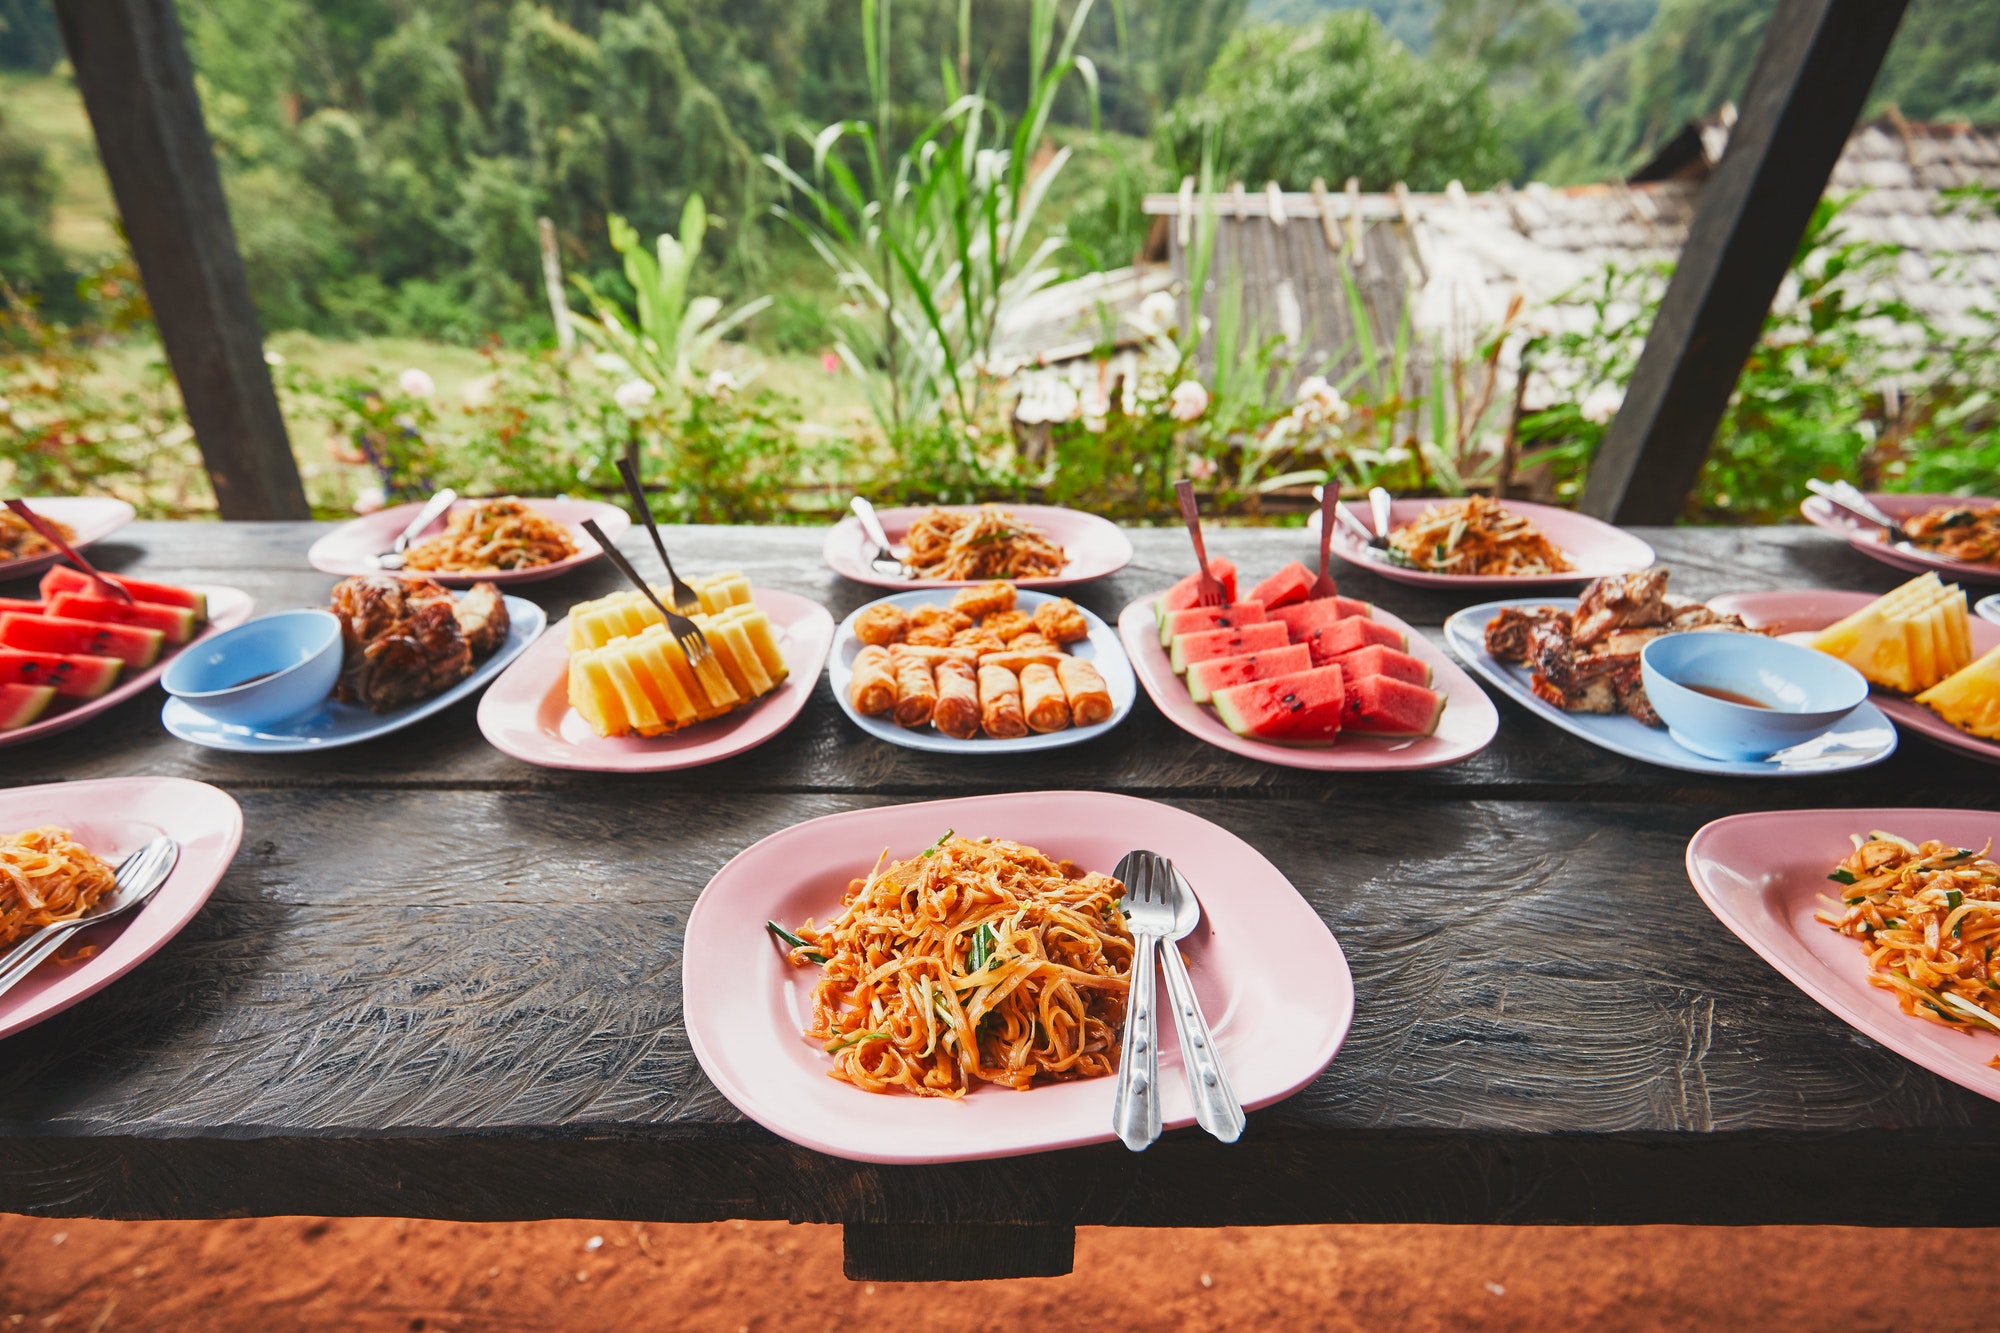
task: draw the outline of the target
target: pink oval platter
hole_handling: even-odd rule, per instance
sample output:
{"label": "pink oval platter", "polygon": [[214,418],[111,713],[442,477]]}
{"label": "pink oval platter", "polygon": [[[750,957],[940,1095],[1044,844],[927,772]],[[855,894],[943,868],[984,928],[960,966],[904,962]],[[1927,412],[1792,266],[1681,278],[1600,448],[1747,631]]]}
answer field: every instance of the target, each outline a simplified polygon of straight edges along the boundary
{"label": "pink oval platter", "polygon": [[[1892,567],[1916,573],[1934,571],[1947,580],[1992,583],[2000,582],[2000,564],[1985,564],[1951,559],[1889,543],[1882,529],[1817,495],[1809,495],[1801,504],[1801,513],[1810,523],[1847,541],[1854,549]],[[1899,521],[1917,516],[1936,506],[1957,503],[1995,504],[2000,501],[1949,495],[1925,495],[1871,492],[1867,496],[1878,508]]]}
{"label": "pink oval platter", "polygon": [[[1117,525],[1103,518],[1069,508],[1028,504],[1007,504],[1000,507],[1063,548],[1068,561],[1060,576],[1013,580],[1019,588],[1060,588],[1109,575],[1127,566],[1134,554],[1130,541]],[[822,550],[825,561],[837,574],[861,583],[888,588],[971,586],[984,580],[907,579],[880,573],[869,562],[874,553],[856,518],[848,514],[829,530]],[[883,508],[876,511],[885,533],[893,543],[901,544],[911,524],[935,507],[950,511],[973,510],[978,506],[949,505]]]}
{"label": "pink oval platter", "polygon": [[1213,746],[1253,759],[1284,766],[1325,771],[1406,771],[1449,765],[1485,749],[1498,731],[1498,713],[1487,694],[1464,670],[1409,625],[1376,606],[1372,618],[1405,634],[1409,653],[1431,666],[1431,687],[1446,696],[1446,707],[1435,732],[1428,737],[1398,738],[1343,734],[1330,746],[1289,745],[1243,737],[1227,729],[1211,707],[1194,702],[1183,678],[1174,672],[1167,649],[1160,644],[1152,594],[1131,602],[1119,616],[1119,633],[1137,677],[1157,707],[1178,727]]}
{"label": "pink oval platter", "polygon": [[[72,548],[80,551],[116,532],[134,519],[136,511],[130,503],[110,497],[77,496],[73,497],[22,497],[31,510],[39,516],[67,525],[74,534],[70,541]],[[28,578],[39,575],[62,558],[58,551],[40,555],[0,562],[0,581]]]}
{"label": "pink oval platter", "polygon": [[[1785,634],[1821,630],[1877,599],[1875,594],[1837,590],[1741,592],[1708,599],[1708,603],[1715,611],[1739,615],[1749,625],[1760,628],[1782,626]],[[1961,730],[1925,706],[1896,693],[1877,688],[1871,691],[1871,700],[1898,725],[1939,744],[1989,762],[2000,763],[2000,742],[1983,739]],[[1978,617],[1968,617],[1974,658],[2000,647],[2000,626]]]}
{"label": "pink oval platter", "polygon": [[83,1000],[131,971],[176,935],[202,907],[236,854],[244,826],[240,809],[227,793],[203,783],[171,777],[130,777],[0,789],[0,830],[14,832],[51,824],[60,827],[113,865],[162,833],[179,844],[178,858],[166,881],[136,914],[80,932],[57,956],[63,958],[85,943],[96,946],[94,955],[65,967],[54,959],[43,964],[0,999],[0,1037],[11,1035]]}
{"label": "pink oval platter", "polygon": [[543,767],[614,772],[656,772],[690,768],[720,761],[758,746],[784,730],[803,709],[823,671],[834,635],[834,622],[823,605],[801,596],[779,590],[753,589],[753,598],[771,619],[789,672],[785,681],[769,695],[720,718],[659,737],[601,737],[569,706],[567,694],[567,619],[547,631],[498,678],[481,699],[477,716],[481,731],[495,747],[520,760]]}
{"label": "pink oval platter", "polygon": [[[1331,550],[1342,559],[1388,579],[1408,584],[1475,590],[1571,586],[1605,576],[1636,572],[1653,566],[1656,556],[1650,545],[1631,534],[1598,519],[1563,508],[1510,499],[1503,502],[1506,509],[1527,519],[1564,553],[1574,568],[1571,572],[1526,576],[1450,575],[1405,568],[1383,560],[1345,524],[1336,524]],[[1391,514],[1391,529],[1418,519],[1428,507],[1442,502],[1435,499],[1395,499]],[[1316,550],[1319,537],[1319,516],[1316,510],[1307,520],[1307,538]],[[1349,506],[1367,525],[1366,507]]]}
{"label": "pink oval platter", "polygon": [[[152,687],[174,656],[168,652],[149,668],[121,679],[116,686],[97,698],[73,704],[59,699],[41,719],[25,727],[0,732],[0,749],[25,743],[68,730]],[[206,595],[210,620],[195,641],[243,623],[250,616],[254,602],[248,593],[233,587],[191,584],[187,588]]]}
{"label": "pink oval platter", "polygon": [[[1092,790],[1004,794],[852,811],[810,820],[765,838],[730,860],[708,884],[688,918],[682,959],[684,1019],[693,1050],[707,1076],[740,1111],[776,1134],[814,1150],[853,1160],[913,1164],[996,1158],[1111,1141],[1112,1078],[1053,1083],[1022,1091],[981,1085],[957,1101],[865,1092],[828,1076],[829,1061],[819,1044],[803,1036],[817,971],[791,966],[764,925],[829,919],[851,879],[863,876],[886,846],[892,859],[914,855],[946,831],[1003,837],[1108,874],[1127,851],[1145,847],[1169,857],[1193,887],[1205,910],[1202,926],[1181,945],[1232,1085],[1247,1110],[1274,1103],[1310,1083],[1332,1059],[1352,1022],[1355,1001],[1351,975],[1340,947],[1316,912],[1272,864],[1236,835],[1192,813],[1147,800]],[[1171,1128],[1194,1123],[1176,1043],[1160,1033],[1159,1042],[1164,1124]]]}
{"label": "pink oval platter", "polygon": [[[407,571],[427,577],[446,587],[465,588],[482,581],[502,586],[535,582],[555,577],[601,557],[601,547],[580,527],[584,519],[594,519],[613,542],[631,525],[627,513],[616,505],[592,500],[524,498],[524,502],[569,529],[578,553],[564,560],[524,569],[470,573]],[[423,504],[418,502],[385,509],[352,521],[319,538],[308,551],[308,561],[316,570],[345,577],[380,572],[372,558],[389,550],[405,526],[415,519]],[[440,517],[420,538],[442,531],[446,520]],[[451,508],[453,513],[478,501],[461,500]]]}
{"label": "pink oval platter", "polygon": [[1988,1065],[2000,1052],[2000,1034],[1956,1031],[1902,1013],[1890,992],[1869,984],[1868,954],[1862,944],[1815,920],[1814,913],[1837,898],[1826,876],[1853,849],[1848,835],[1881,829],[1915,841],[1934,839],[1975,848],[2000,839],[2000,813],[1963,810],[1884,808],[1795,810],[1735,815],[1704,825],[1690,841],[1685,860],[1693,886],[1717,918],[1753,950],[1828,1011],[1884,1047],[1972,1091],[2000,1101],[2000,1070]]}

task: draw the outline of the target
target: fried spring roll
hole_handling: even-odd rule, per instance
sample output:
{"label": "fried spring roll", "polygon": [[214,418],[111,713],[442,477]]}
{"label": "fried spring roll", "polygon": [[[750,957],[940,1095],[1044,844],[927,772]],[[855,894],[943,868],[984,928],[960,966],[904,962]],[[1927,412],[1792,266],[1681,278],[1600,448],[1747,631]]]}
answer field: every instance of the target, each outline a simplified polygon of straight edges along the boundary
{"label": "fried spring roll", "polygon": [[878,715],[889,711],[895,704],[897,695],[896,680],[891,668],[890,654],[886,648],[871,645],[862,648],[855,658],[850,683],[850,700],[857,711],[866,716]]}
{"label": "fried spring roll", "polygon": [[1055,668],[1041,663],[1032,663],[1022,668],[1019,675],[1028,726],[1034,731],[1046,733],[1067,729],[1071,723],[1071,710],[1058,679]]}
{"label": "fried spring roll", "polygon": [[977,649],[936,645],[923,645],[904,642],[893,645],[890,651],[897,657],[912,656],[933,663],[949,660],[957,660],[972,664],[977,662],[979,653]]}
{"label": "fried spring roll", "polygon": [[998,739],[1018,738],[1028,734],[1019,679],[1014,672],[1003,667],[982,665],[979,670],[978,677],[982,727],[988,736]]}
{"label": "fried spring roll", "polygon": [[1065,655],[1058,650],[1051,649],[1046,651],[1016,651],[1012,650],[982,653],[979,658],[980,665],[996,665],[1017,673],[1033,663],[1055,668]]}
{"label": "fried spring roll", "polygon": [[1074,725],[1081,727],[1094,725],[1112,716],[1113,705],[1104,679],[1094,666],[1082,659],[1065,656],[1060,660],[1055,669],[1069,705]]}
{"label": "fried spring roll", "polygon": [[937,686],[930,663],[923,658],[911,656],[892,657],[896,686],[894,717],[899,724],[909,727],[922,727],[931,721],[938,698]]}
{"label": "fried spring roll", "polygon": [[974,668],[970,664],[957,660],[946,660],[938,663],[935,670],[938,695],[932,718],[933,725],[942,733],[960,739],[977,738],[981,728],[981,710]]}

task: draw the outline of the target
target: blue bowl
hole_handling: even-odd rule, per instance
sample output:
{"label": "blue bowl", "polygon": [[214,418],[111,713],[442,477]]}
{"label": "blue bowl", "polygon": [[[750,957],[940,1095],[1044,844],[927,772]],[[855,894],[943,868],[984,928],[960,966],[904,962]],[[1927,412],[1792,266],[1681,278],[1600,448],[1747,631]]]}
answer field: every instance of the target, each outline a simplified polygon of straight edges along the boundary
{"label": "blue bowl", "polygon": [[166,692],[220,723],[253,728],[285,720],[320,705],[332,690],[344,659],[340,620],[329,611],[306,608],[263,616],[191,645],[171,661],[161,680]]}
{"label": "blue bowl", "polygon": [[[1642,679],[1648,698],[1673,737],[1681,746],[1709,758],[1727,761],[1760,760],[1828,731],[1867,699],[1869,683],[1847,663],[1808,647],[1758,635],[1723,632],[1689,632],[1661,636],[1647,643],[1641,654]],[[1720,691],[1755,703],[1735,702],[1704,691]]]}

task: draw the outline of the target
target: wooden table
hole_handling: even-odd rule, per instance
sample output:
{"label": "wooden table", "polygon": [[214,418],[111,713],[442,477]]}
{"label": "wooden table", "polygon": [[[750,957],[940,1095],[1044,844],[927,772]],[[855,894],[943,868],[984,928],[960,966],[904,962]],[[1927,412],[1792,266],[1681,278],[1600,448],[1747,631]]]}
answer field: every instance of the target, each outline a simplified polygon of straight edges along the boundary
{"label": "wooden table", "polygon": [[[171,773],[218,784],[243,804],[246,840],[206,911],[140,971],[61,1016],[0,1045],[0,1210],[125,1218],[297,1214],[843,1222],[851,1274],[875,1279],[1067,1272],[1075,1226],[1370,1222],[1959,1224],[1988,1217],[1988,1185],[2000,1163],[2000,1107],[1879,1048],[1819,1008],[1716,923],[1688,885],[1681,858],[1689,835],[1715,816],[1759,808],[1892,804],[2000,807],[2000,771],[1907,737],[1891,762],[1856,774],[1769,782],[1711,778],[1634,764],[1569,737],[1503,700],[1495,744],[1458,766],[1413,775],[1322,775],[1241,760],[1185,736],[1146,702],[1110,737],[1050,756],[973,763],[875,743],[843,719],[824,685],[789,731],[745,757],[679,775],[599,776],[527,767],[482,741],[471,702],[383,741],[308,757],[243,757],[202,750],[165,735],[156,690],[65,736],[0,753],[0,783]],[[914,1169],[855,1164],[796,1148],[743,1119],[693,1060],[678,1013],[681,928],[700,889],[730,856],[761,836],[827,812],[945,795],[1045,787],[1116,790],[1182,805],[1248,838],[1289,876],[1343,942],[1360,999],[1352,1034],[1327,1072],[1295,1098],[1252,1115],[1243,1141],[1225,1148],[1191,1128],[1135,1156],[1116,1144],[1026,1158]],[[304,563],[315,524],[135,525],[94,552],[116,571],[245,587],[265,610],[320,602],[333,581]],[[1683,593],[1817,585],[1886,591],[1900,576],[1809,529],[1647,531]],[[825,570],[814,529],[675,531],[683,569],[743,568],[756,583],[818,597],[840,617],[873,595]],[[1182,533],[1139,530],[1133,567],[1078,594],[1105,618],[1191,567]],[[1343,592],[1377,600],[1431,634],[1462,601],[1341,570]],[[1296,530],[1214,532],[1210,549],[1259,574],[1307,551]],[[616,586],[603,563],[527,590],[553,612]],[[651,569],[642,533],[624,548]]]}

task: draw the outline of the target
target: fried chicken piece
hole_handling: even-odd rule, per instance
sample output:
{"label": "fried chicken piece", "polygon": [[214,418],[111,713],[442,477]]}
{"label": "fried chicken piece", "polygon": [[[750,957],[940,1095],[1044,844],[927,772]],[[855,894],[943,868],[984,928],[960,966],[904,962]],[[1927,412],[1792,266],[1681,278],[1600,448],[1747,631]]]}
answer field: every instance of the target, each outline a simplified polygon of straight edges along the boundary
{"label": "fried chicken piece", "polygon": [[1016,592],[1013,584],[1000,580],[994,580],[980,585],[959,590],[951,600],[951,609],[975,618],[1013,610],[1016,604]]}
{"label": "fried chicken piece", "polygon": [[[381,712],[437,694],[471,674],[473,653],[457,616],[457,603],[446,589],[428,578],[402,578],[384,574],[353,577],[342,581],[331,593],[331,608],[343,623],[344,663],[334,691],[336,699],[364,704],[374,711]],[[503,603],[496,612],[505,624]]]}
{"label": "fried chicken piece", "polygon": [[1572,622],[1573,639],[1579,645],[1589,647],[1617,630],[1666,624],[1670,614],[1665,597],[1667,571],[1654,569],[1637,573],[1599,578],[1587,585],[1579,596]]}
{"label": "fried chicken piece", "polygon": [[1089,636],[1089,627],[1080,609],[1066,597],[1042,603],[1033,612],[1035,630],[1055,643],[1065,644],[1081,640]]}
{"label": "fried chicken piece", "polygon": [[933,604],[924,604],[910,610],[909,621],[912,629],[937,624],[945,624],[951,634],[974,625],[973,618],[959,611]]}
{"label": "fried chicken piece", "polygon": [[1529,659],[1529,638],[1536,626],[1553,618],[1562,620],[1567,627],[1568,614],[1551,607],[1529,608],[1508,607],[1501,610],[1487,625],[1485,631],[1485,646],[1487,653],[1497,661],[1514,665],[1525,665]]}
{"label": "fried chicken piece", "polygon": [[911,617],[901,607],[892,603],[884,602],[865,609],[854,620],[854,634],[863,645],[887,646],[900,640],[909,628]]}
{"label": "fried chicken piece", "polygon": [[902,642],[912,645],[938,647],[950,646],[956,632],[947,620],[933,620],[928,623],[913,625],[903,637]]}
{"label": "fried chicken piece", "polygon": [[1538,623],[1528,635],[1527,662],[1532,668],[1531,689],[1536,696],[1566,711],[1608,714],[1617,711],[1618,695],[1602,664],[1594,664],[1589,656],[1577,653],[1567,620],[1556,616]]}
{"label": "fried chicken piece", "polygon": [[979,623],[979,628],[996,636],[1004,642],[1008,642],[1019,635],[1030,631],[1034,624],[1032,617],[1026,612],[1016,609],[987,615]]}
{"label": "fried chicken piece", "polygon": [[1016,652],[1050,651],[1061,652],[1061,647],[1037,631],[1031,631],[1018,635],[1006,644],[1007,649]]}
{"label": "fried chicken piece", "polygon": [[510,618],[502,595],[492,582],[480,582],[455,601],[454,614],[474,661],[479,661],[489,656],[505,642],[510,630]]}

